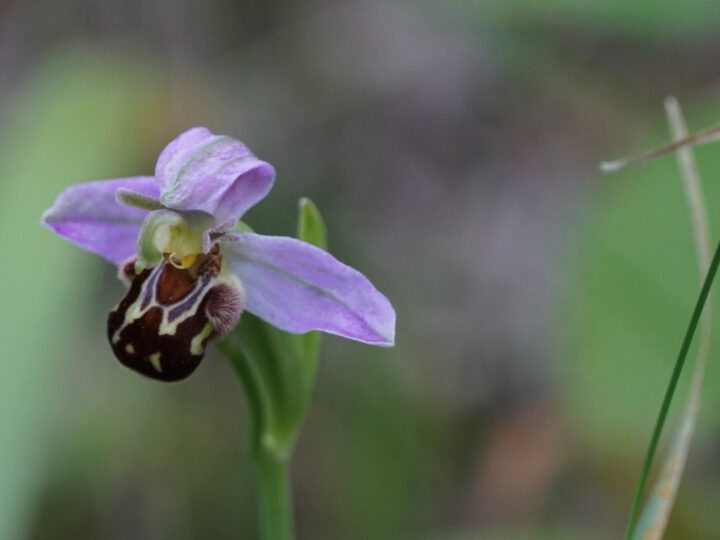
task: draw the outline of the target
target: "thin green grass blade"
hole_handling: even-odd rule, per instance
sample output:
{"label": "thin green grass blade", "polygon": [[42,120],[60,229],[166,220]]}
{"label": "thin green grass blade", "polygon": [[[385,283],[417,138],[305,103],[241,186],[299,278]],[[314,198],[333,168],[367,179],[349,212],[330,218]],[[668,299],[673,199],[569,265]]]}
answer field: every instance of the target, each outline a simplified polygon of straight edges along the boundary
{"label": "thin green grass blade", "polygon": [[[699,345],[690,390],[679,424],[668,453],[663,462],[660,474],[656,481],[649,498],[641,514],[634,537],[637,540],[660,540],[664,534],[685,467],[700,404],[705,371],[710,348],[711,328],[711,302],[709,299],[699,329]],[[693,233],[699,273],[701,281],[710,263],[709,224],[700,180],[693,153],[690,147],[679,147],[677,151],[678,163],[692,220]],[[678,102],[673,98],[668,98],[665,104],[673,138],[676,142],[687,137],[687,130]]]}
{"label": "thin green grass blade", "polygon": [[716,249],[694,309],[672,372],[670,379],[652,435],[636,492],[632,507],[626,536],[627,540],[632,540],[634,531],[637,524],[641,501],[644,495],[647,482],[657,448],[658,442],[661,435],[680,375],[683,369],[692,340],[696,331],[706,302],[720,262],[720,242]]}
{"label": "thin green grass blade", "polygon": [[[648,449],[632,507],[626,536],[627,540],[659,540],[664,533],[684,469],[699,407],[704,376],[710,343],[710,302],[705,313],[702,317],[697,358],[689,395],[681,417],[679,426],[650,497],[640,516],[640,507],[651,470],[658,444],[679,377],[682,371],[692,339],[699,323],[720,259],[720,244],[717,249],[712,261],[710,261],[709,226],[702,190],[693,155],[689,146],[679,145],[676,149],[680,171],[692,220],[694,241],[702,287],[667,389]],[[673,98],[667,98],[666,108],[674,141],[686,140],[687,132],[679,106]],[[707,268],[707,276],[703,280]]]}

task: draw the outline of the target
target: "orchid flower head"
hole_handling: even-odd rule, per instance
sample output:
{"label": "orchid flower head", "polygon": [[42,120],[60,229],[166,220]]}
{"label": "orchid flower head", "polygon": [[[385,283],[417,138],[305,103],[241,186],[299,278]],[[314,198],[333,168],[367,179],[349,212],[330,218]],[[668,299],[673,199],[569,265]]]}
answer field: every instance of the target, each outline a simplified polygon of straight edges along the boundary
{"label": "orchid flower head", "polygon": [[226,334],[237,324],[244,310],[287,332],[300,333],[317,330],[374,345],[393,346],[396,315],[389,301],[364,275],[334,258],[328,252],[294,238],[261,235],[236,229],[240,217],[270,192],[276,175],[273,166],[257,158],[242,142],[198,126],[181,134],[160,152],[154,175],[105,180],[74,185],[62,192],[43,216],[42,223],[59,236],[119,266],[119,276],[128,286],[128,292],[108,317],[108,337],[115,355],[125,365],[149,377],[166,381],[180,380],[191,374],[202,360],[207,343]]}

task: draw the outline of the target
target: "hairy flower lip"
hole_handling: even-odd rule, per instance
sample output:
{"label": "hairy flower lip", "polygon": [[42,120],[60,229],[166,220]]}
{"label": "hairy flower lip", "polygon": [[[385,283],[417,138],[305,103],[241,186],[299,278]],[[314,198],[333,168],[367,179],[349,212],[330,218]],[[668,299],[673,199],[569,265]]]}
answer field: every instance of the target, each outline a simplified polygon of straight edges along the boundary
{"label": "hairy flower lip", "polygon": [[238,323],[244,307],[244,290],[239,280],[225,269],[218,247],[214,246],[210,253],[196,259],[190,269],[177,269],[166,256],[153,269],[145,269],[137,274],[127,267],[130,284],[124,297],[111,311],[107,320],[107,336],[114,354],[123,365],[147,377],[166,382],[180,381],[192,374],[201,362],[210,341],[223,336]]}
{"label": "hairy flower lip", "polygon": [[246,211],[266,196],[274,183],[275,173],[273,166],[259,159],[241,142],[226,136],[215,135],[205,128],[197,127],[182,133],[160,153],[154,176],[131,177],[74,185],[61,193],[53,205],[43,216],[43,224],[61,237],[118,265],[125,264],[136,252],[142,267],[151,267],[169,254],[182,264],[190,264],[190,256],[208,252],[212,244],[218,244],[232,274],[241,281],[247,297],[246,310],[281,329],[295,334],[318,330],[374,345],[393,346],[395,338],[395,312],[387,298],[362,274],[339,261],[327,252],[294,238],[265,236],[233,229]]}

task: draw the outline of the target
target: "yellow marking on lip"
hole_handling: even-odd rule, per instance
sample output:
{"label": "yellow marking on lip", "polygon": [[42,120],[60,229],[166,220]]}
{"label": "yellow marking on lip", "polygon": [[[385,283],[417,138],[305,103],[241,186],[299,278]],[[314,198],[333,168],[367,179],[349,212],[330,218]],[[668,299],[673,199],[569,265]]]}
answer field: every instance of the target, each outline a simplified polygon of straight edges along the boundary
{"label": "yellow marking on lip", "polygon": [[203,348],[202,344],[204,340],[210,336],[214,329],[213,325],[211,323],[207,323],[201,331],[201,332],[194,336],[191,342],[190,350],[191,354],[196,355],[203,355]]}
{"label": "yellow marking on lip", "polygon": [[193,254],[187,255],[180,257],[175,253],[171,253],[168,258],[171,264],[179,269],[185,269],[189,268],[194,264],[197,259],[197,255]]}
{"label": "yellow marking on lip", "polygon": [[154,353],[149,356],[149,360],[152,365],[158,373],[162,373],[161,357],[161,353],[159,352],[155,352],[157,353]]}

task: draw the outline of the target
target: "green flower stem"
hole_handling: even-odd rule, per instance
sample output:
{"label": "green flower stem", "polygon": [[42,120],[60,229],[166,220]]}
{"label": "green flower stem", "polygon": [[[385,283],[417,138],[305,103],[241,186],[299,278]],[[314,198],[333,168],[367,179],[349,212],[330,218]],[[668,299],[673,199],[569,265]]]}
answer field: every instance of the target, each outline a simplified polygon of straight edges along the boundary
{"label": "green flower stem", "polygon": [[231,332],[218,346],[220,350],[231,362],[245,389],[249,410],[251,450],[256,471],[256,481],[261,539],[266,540],[293,540],[295,536],[289,474],[290,450],[279,454],[266,440],[267,426],[270,406],[268,402],[261,375],[251,362],[247,353],[242,347],[242,340],[236,332]]}
{"label": "green flower stem", "polygon": [[[284,332],[246,312],[239,326],[218,344],[219,349],[231,362],[245,389],[250,422],[249,437],[256,471],[261,539],[266,540],[294,540],[293,509],[289,473],[290,461],[294,445],[305,419],[315,383],[321,340],[319,332],[297,335]],[[321,216],[311,200],[304,198],[299,201],[297,235],[299,239],[322,249],[326,249],[326,229]],[[251,230],[246,224],[240,224],[243,230]]]}
{"label": "green flower stem", "polygon": [[698,325],[720,262],[720,242],[716,249],[692,314],[673,370],[666,391],[653,431],[632,505],[626,535],[626,540],[632,540],[639,517],[641,503],[643,499],[659,441],[675,391],[689,351],[690,346]]}
{"label": "green flower stem", "polygon": [[266,540],[291,540],[295,537],[294,532],[292,502],[289,474],[289,459],[283,459],[272,452],[262,451],[255,455],[255,461],[257,473],[261,539]]}

